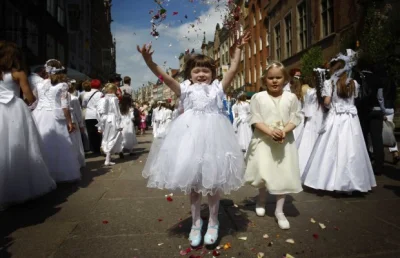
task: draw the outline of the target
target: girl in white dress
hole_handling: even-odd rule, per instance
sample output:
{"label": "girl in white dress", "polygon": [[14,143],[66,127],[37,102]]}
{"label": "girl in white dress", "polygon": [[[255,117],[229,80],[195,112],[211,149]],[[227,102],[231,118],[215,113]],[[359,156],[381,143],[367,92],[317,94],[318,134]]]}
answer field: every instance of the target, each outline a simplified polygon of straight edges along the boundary
{"label": "girl in white dress", "polygon": [[302,79],[298,76],[294,76],[290,85],[291,92],[296,95],[296,96],[298,100],[298,104],[299,112],[301,116],[301,121],[299,125],[293,130],[293,132],[296,142],[296,146],[298,147],[302,137],[303,136],[305,116],[304,118],[304,97],[308,89],[310,88],[308,84],[304,84]]}
{"label": "girl in white dress", "polygon": [[251,115],[250,124],[255,125],[255,130],[247,152],[247,167],[245,175],[246,182],[259,189],[259,195],[256,206],[256,214],[259,216],[265,216],[266,192],[267,188],[269,193],[275,195],[277,200],[275,212],[275,216],[281,229],[289,229],[290,225],[283,212],[283,208],[285,200],[285,195],[291,193],[297,193],[302,191],[298,161],[298,155],[294,137],[293,130],[301,121],[301,116],[298,107],[298,100],[295,94],[283,90],[283,86],[288,77],[287,73],[283,65],[278,62],[274,62],[267,66],[262,78],[267,87],[267,90],[256,94],[252,97],[251,104]]}
{"label": "girl in white dress", "polygon": [[314,82],[315,87],[307,89],[307,91],[304,96],[304,105],[303,110],[305,118],[303,131],[301,139],[296,139],[296,144],[298,148],[299,158],[299,163],[301,177],[303,175],[305,168],[311,156],[319,134],[323,132],[323,128],[322,125],[323,119],[326,114],[326,110],[323,106],[321,99],[321,90],[325,80],[325,76],[326,70],[317,68],[314,73],[315,77]]}
{"label": "girl in white dress", "polygon": [[330,70],[332,74],[331,79],[324,82],[324,86],[322,92],[325,107],[329,109],[327,116],[324,121],[324,133],[319,135],[318,144],[315,145],[313,152],[313,157],[309,159],[308,163],[302,176],[305,185],[311,188],[332,191],[350,192],[355,191],[365,192],[370,191],[372,187],[376,186],[375,178],[364,140],[356,108],[354,104],[354,99],[358,94],[359,86],[357,82],[348,77],[347,73],[351,68],[351,61],[349,57],[340,54],[334,61]]}
{"label": "girl in white dress", "polygon": [[113,165],[116,163],[111,162],[111,155],[117,153],[121,153],[123,149],[123,141],[121,119],[122,119],[120,111],[118,97],[116,96],[117,88],[115,84],[111,83],[107,83],[104,88],[104,91],[106,94],[99,102],[97,106],[98,119],[99,123],[98,124],[99,130],[102,134],[102,138],[101,147],[106,156],[104,165],[108,166]]}
{"label": "girl in white dress", "polygon": [[[1,144],[0,153],[0,209],[4,209],[11,204],[23,202],[45,194],[52,190],[57,186],[51,177],[42,155],[42,143],[38,132],[30,111],[23,100],[19,97],[21,88],[28,104],[35,103],[35,98],[30,88],[26,74],[23,70],[22,53],[15,43],[0,41],[0,131],[0,140]],[[3,57],[3,55],[14,57],[13,59]]]}
{"label": "girl in white dress", "polygon": [[238,142],[243,152],[246,153],[249,144],[252,136],[252,131],[251,127],[249,123],[250,115],[250,105],[247,101],[245,93],[242,93],[237,96],[238,99],[236,103],[232,106],[232,110],[234,117],[233,125],[235,130]]}
{"label": "girl in white dress", "polygon": [[43,151],[46,163],[53,178],[57,182],[67,182],[79,180],[81,176],[80,171],[80,166],[75,147],[74,147],[70,136],[76,129],[73,123],[70,110],[70,104],[68,100],[68,88],[66,72],[60,61],[53,59],[47,61],[45,65],[46,71],[49,75],[49,79],[44,80],[43,84],[38,86],[38,104],[32,114],[36,123],[43,142]]}
{"label": "girl in white dress", "polygon": [[123,94],[122,98],[120,102],[121,122],[123,142],[123,149],[128,150],[131,155],[132,155],[134,150],[134,146],[137,145],[137,141],[134,123],[134,110],[132,104],[132,99],[131,95],[127,94]]}
{"label": "girl in white dress", "polygon": [[237,141],[229,119],[223,113],[222,98],[225,90],[229,87],[239,67],[242,45],[248,42],[251,34],[247,33],[241,40],[241,45],[237,47],[231,62],[231,66],[221,83],[216,78],[215,62],[210,58],[203,55],[193,55],[186,61],[184,73],[186,81],[180,84],[153,62],[152,58],[151,45],[148,49],[145,45],[141,48],[137,47],[151,71],[158,77],[163,79],[167,86],[180,98],[180,102],[185,112],[177,117],[171,125],[161,145],[159,154],[148,159],[146,164],[147,168],[143,172],[144,177],[149,178],[147,186],[153,188],[176,190],[180,190],[190,195],[191,209],[193,224],[189,236],[189,240],[192,246],[197,246],[201,243],[202,237],[201,231],[203,222],[200,216],[201,195],[207,196],[210,214],[207,231],[204,238],[204,244],[211,245],[217,241],[219,228],[218,213],[221,193],[229,194],[233,190],[239,189],[243,183],[244,164],[243,155]]}
{"label": "girl in white dress", "polygon": [[85,154],[82,140],[82,136],[81,133],[85,131],[84,122],[84,121],[80,104],[79,99],[75,94],[76,92],[75,88],[73,84],[69,84],[69,99],[71,111],[72,120],[77,130],[75,130],[70,134],[73,145],[75,147],[78,158],[79,164],[80,162],[80,168],[85,167]]}

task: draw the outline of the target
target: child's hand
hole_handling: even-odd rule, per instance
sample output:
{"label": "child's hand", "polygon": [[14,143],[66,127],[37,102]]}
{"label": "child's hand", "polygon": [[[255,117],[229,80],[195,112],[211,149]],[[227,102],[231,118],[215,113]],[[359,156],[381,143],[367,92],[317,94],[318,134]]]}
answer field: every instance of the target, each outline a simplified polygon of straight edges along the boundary
{"label": "child's hand", "polygon": [[151,47],[152,47],[151,45],[147,46],[148,45],[144,44],[141,49],[139,46],[140,45],[137,45],[137,49],[139,53],[141,53],[145,61],[148,62],[152,60],[152,55],[154,52],[155,51],[151,51]]}
{"label": "child's hand", "polygon": [[278,129],[274,129],[272,132],[272,135],[271,135],[274,140],[277,141],[281,141],[283,138],[283,131],[282,131]]}
{"label": "child's hand", "polygon": [[246,44],[248,44],[249,40],[251,39],[251,35],[250,31],[246,31],[244,35],[242,35],[238,42],[239,42],[238,45],[239,48]]}

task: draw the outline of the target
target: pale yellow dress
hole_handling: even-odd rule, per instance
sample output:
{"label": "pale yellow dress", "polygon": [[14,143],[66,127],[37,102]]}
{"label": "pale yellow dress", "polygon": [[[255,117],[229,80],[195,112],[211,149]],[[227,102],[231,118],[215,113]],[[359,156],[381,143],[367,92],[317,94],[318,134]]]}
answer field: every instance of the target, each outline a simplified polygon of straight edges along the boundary
{"label": "pale yellow dress", "polygon": [[[279,143],[275,141],[270,137],[257,129],[255,129],[246,157],[247,167],[245,175],[245,181],[255,187],[260,188],[266,187],[269,193],[277,195],[302,192],[302,190],[297,150],[294,137],[293,132],[287,133],[283,143]],[[250,124],[263,123],[273,128],[283,128],[288,122],[298,125],[301,121],[301,115],[298,109],[298,101],[296,96],[289,92],[285,92],[279,97],[275,98],[271,96],[265,91],[253,95],[251,102],[251,113]]]}

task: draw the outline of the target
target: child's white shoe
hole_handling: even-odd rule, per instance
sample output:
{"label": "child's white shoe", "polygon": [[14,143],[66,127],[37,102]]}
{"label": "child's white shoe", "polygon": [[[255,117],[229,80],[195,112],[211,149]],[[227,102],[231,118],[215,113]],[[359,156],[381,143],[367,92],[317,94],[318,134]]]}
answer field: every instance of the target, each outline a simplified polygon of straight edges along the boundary
{"label": "child's white shoe", "polygon": [[105,162],[104,165],[107,166],[111,166],[117,164],[113,162]]}
{"label": "child's white shoe", "polygon": [[265,216],[266,211],[265,206],[266,205],[262,204],[257,203],[256,206],[255,210],[258,217],[259,216],[261,217]]}
{"label": "child's white shoe", "polygon": [[290,224],[286,217],[285,217],[284,213],[275,213],[275,216],[277,220],[278,224],[278,226],[282,229],[286,230],[290,228]]}

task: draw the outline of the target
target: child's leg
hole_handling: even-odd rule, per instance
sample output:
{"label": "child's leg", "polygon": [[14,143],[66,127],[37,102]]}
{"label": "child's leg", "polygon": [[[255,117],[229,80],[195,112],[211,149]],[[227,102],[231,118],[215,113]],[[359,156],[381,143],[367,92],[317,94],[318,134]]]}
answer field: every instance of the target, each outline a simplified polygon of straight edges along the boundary
{"label": "child's leg", "polygon": [[278,224],[281,229],[289,229],[290,227],[289,221],[288,221],[283,212],[283,208],[285,201],[285,195],[277,195],[276,198],[277,198],[276,205],[275,216],[278,221]]}
{"label": "child's leg", "polygon": [[111,154],[112,153],[108,152],[106,154],[106,159],[104,164],[107,165],[115,165],[115,163],[111,162]]}
{"label": "child's leg", "polygon": [[213,244],[217,241],[218,237],[219,225],[218,216],[220,200],[220,196],[219,192],[217,192],[213,195],[208,195],[209,213],[209,219],[208,228],[206,234],[204,238],[204,243],[208,245],[212,245]]}
{"label": "child's leg", "polygon": [[265,216],[265,212],[266,196],[267,196],[266,192],[266,188],[264,186],[263,188],[259,188],[259,193],[258,198],[256,202],[256,214],[259,216]]}
{"label": "child's leg", "polygon": [[197,246],[200,244],[201,240],[201,230],[202,224],[200,216],[201,199],[202,195],[193,191],[192,191],[190,195],[191,208],[192,218],[192,228],[189,235],[189,240],[191,245],[193,246]]}

